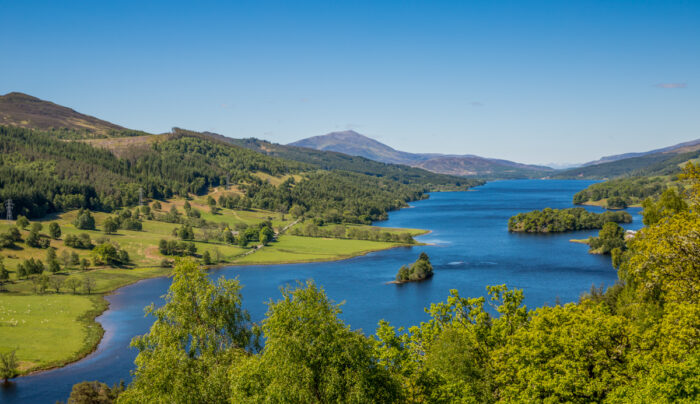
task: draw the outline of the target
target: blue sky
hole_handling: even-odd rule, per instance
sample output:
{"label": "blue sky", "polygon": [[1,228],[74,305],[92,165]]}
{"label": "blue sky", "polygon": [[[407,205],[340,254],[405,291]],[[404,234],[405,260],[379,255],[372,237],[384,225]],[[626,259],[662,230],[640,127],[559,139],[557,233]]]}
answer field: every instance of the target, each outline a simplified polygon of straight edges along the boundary
{"label": "blue sky", "polygon": [[405,151],[474,154],[532,163],[583,162],[609,154],[652,149],[700,137],[700,1],[358,1],[112,2],[47,2],[0,0],[0,94],[18,90],[128,127],[160,133],[174,126],[216,132],[232,137],[256,137],[284,143],[337,130],[352,129]]}

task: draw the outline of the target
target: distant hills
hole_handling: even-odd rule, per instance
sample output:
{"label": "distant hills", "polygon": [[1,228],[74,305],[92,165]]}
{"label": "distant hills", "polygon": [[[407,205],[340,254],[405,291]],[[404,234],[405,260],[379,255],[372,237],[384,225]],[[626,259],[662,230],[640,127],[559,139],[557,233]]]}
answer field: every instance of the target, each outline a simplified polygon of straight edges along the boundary
{"label": "distant hills", "polygon": [[599,160],[588,163],[583,166],[560,171],[554,174],[552,178],[571,178],[604,179],[626,176],[651,176],[676,174],[680,171],[680,167],[689,161],[700,159],[700,139],[646,152],[634,153],[603,157]]}
{"label": "distant hills", "polygon": [[488,158],[472,155],[453,155],[430,153],[412,153],[396,150],[389,146],[351,130],[347,131],[333,132],[325,135],[306,138],[288,145],[326,151],[333,151],[355,156],[360,156],[369,159],[386,163],[403,164],[424,169],[437,173],[461,176],[476,176],[490,178],[537,178],[545,176],[555,171],[549,167],[523,164],[505,160]]}
{"label": "distant hills", "polygon": [[606,156],[603,157],[598,160],[593,161],[583,164],[583,166],[588,166],[612,162],[625,159],[640,157],[652,154],[661,153],[682,153],[691,152],[700,149],[700,139],[689,141],[671,146],[652,150],[644,152],[635,152],[616,155]]}
{"label": "distant hills", "polygon": [[4,125],[43,130],[52,130],[65,129],[98,135],[106,136],[114,132],[120,132],[127,129],[123,127],[88,115],[77,112],[72,109],[19,92],[12,92],[5,95],[0,96],[0,125]]}
{"label": "distant hills", "polygon": [[21,93],[13,92],[0,97],[0,126],[17,127],[45,131],[53,137],[64,140],[79,140],[92,146],[108,150],[117,157],[135,160],[151,154],[155,145],[164,143],[171,139],[183,137],[205,139],[208,144],[216,144],[225,143],[236,148],[242,148],[287,161],[283,164],[301,163],[310,170],[341,170],[394,181],[407,185],[420,185],[429,190],[463,190],[470,186],[480,185],[484,181],[434,173],[423,169],[397,164],[387,164],[368,159],[330,151],[320,151],[298,147],[281,145],[257,139],[235,139],[209,132],[202,133],[175,128],[169,133],[157,135],[130,129],[80,113],[68,108]]}
{"label": "distant hills", "polygon": [[[285,146],[258,139],[235,139],[212,133],[198,134],[264,154],[306,164],[325,170],[342,170],[379,177],[391,178],[404,183],[430,184],[429,188],[435,190],[457,186],[473,186],[480,182],[466,177],[477,177],[485,179],[548,178],[605,179],[626,176],[668,175],[679,172],[681,165],[690,160],[700,161],[700,139],[649,151],[606,156],[578,167],[558,170],[545,166],[523,164],[515,162],[472,155],[455,155],[428,153],[412,153],[401,151],[353,131],[343,131],[307,138]],[[135,156],[149,149],[158,136],[126,128],[23,93],[13,92],[0,96],[0,125],[48,131],[57,138],[86,140],[98,146],[107,148],[118,156]],[[175,128],[172,134],[187,132]]]}

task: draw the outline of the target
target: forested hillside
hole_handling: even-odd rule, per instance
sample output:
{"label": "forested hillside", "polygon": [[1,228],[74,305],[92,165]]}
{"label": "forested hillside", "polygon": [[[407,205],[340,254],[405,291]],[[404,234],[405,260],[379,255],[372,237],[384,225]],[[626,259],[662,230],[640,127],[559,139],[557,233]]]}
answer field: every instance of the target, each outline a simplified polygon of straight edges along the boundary
{"label": "forested hillside", "polygon": [[[346,221],[364,223],[385,218],[387,211],[405,206],[406,202],[422,198],[425,192],[440,186],[448,186],[455,178],[423,172],[403,175],[401,166],[388,166],[384,172],[367,174],[340,170],[320,170],[316,165],[269,156],[199,133],[180,130],[120,152],[120,158],[93,142],[67,141],[56,138],[52,132],[0,126],[0,200],[13,199],[14,214],[37,218],[52,212],[83,208],[108,212],[121,207],[134,205],[139,201],[140,188],[145,199],[161,199],[190,194],[203,194],[212,187],[231,184],[249,201],[244,206],[286,212],[295,204],[311,215],[339,217]],[[259,177],[260,172],[275,177],[293,174],[300,175],[298,182],[291,178],[275,186]],[[453,187],[467,187],[460,183],[451,183]]]}
{"label": "forested hillside", "polygon": [[690,160],[696,159],[700,157],[700,144],[697,149],[689,151],[685,151],[686,149],[679,153],[669,152],[661,152],[599,164],[588,166],[569,169],[552,175],[551,178],[594,179],[606,179],[623,176],[653,176],[679,174],[681,170],[681,166]]}

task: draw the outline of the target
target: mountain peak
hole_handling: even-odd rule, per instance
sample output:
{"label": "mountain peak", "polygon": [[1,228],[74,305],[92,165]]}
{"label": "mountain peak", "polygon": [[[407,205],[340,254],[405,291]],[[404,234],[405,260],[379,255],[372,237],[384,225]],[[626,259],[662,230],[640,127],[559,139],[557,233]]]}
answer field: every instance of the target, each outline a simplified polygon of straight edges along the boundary
{"label": "mountain peak", "polygon": [[422,168],[433,172],[454,175],[485,175],[510,178],[541,177],[542,173],[552,171],[549,167],[532,166],[503,160],[492,159],[471,155],[451,155],[416,153],[405,152],[394,149],[387,145],[351,130],[345,130],[307,138],[290,144],[289,145],[327,151],[333,151],[355,156],[359,156],[384,163],[401,164]]}
{"label": "mountain peak", "polygon": [[21,92],[11,92],[1,96],[0,95],[0,99],[4,99],[16,101],[18,100],[22,100],[41,101],[41,99],[29,95]]}

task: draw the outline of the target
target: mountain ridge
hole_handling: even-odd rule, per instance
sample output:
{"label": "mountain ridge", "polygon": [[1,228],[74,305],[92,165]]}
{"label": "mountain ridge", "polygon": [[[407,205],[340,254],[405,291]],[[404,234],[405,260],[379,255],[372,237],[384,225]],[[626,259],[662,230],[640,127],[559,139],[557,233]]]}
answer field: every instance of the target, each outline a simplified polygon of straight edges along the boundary
{"label": "mountain ridge", "polygon": [[19,127],[43,130],[56,130],[65,129],[106,136],[113,132],[127,131],[125,127],[88,115],[80,113],[70,108],[19,92],[11,92],[0,96],[0,124]]}
{"label": "mountain ridge", "polygon": [[630,158],[643,157],[651,154],[673,152],[677,153],[694,151],[700,148],[700,139],[696,139],[690,141],[684,142],[674,145],[642,152],[633,152],[614,155],[604,156],[599,159],[582,164],[583,167],[612,162]]}
{"label": "mountain ridge", "polygon": [[469,154],[463,155],[432,153],[414,153],[397,150],[376,140],[360,134],[351,130],[346,131],[332,132],[325,135],[315,136],[287,144],[290,146],[303,147],[319,150],[333,151],[351,155],[364,157],[369,159],[386,163],[401,164],[422,168],[432,172],[466,177],[471,176],[482,176],[502,178],[536,178],[544,176],[548,173],[555,172],[552,168],[544,166],[524,164],[506,160],[483,157]]}

